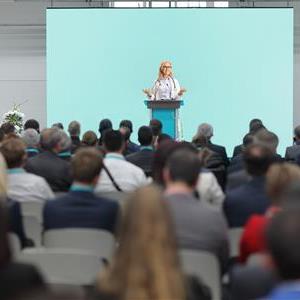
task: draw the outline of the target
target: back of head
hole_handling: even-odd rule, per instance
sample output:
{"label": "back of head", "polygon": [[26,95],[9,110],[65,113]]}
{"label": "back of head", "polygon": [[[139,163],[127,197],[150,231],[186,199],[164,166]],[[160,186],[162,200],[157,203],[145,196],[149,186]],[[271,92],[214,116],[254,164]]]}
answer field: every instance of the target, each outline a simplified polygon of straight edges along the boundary
{"label": "back of head", "polygon": [[147,126],[141,126],[138,131],[138,140],[141,146],[148,146],[152,145],[153,141],[153,135],[151,127]]}
{"label": "back of head", "polygon": [[83,148],[76,151],[75,155],[71,158],[71,170],[74,180],[80,182],[89,184],[93,182],[95,178],[99,175],[102,169],[103,165],[103,161],[101,156],[99,152],[94,148]]}
{"label": "back of head", "polygon": [[25,143],[27,147],[37,147],[40,141],[40,136],[38,132],[34,129],[30,128],[23,131],[21,137],[24,142]]}
{"label": "back of head", "polygon": [[249,175],[254,176],[261,176],[265,175],[268,169],[272,162],[273,155],[269,148],[266,147],[261,145],[254,145],[256,144],[248,146],[245,150],[244,155],[245,156],[243,156],[246,168],[247,171]]}
{"label": "back of head", "polygon": [[54,123],[52,126],[52,128],[55,128],[63,130],[64,128],[63,124],[59,122],[60,123]]}
{"label": "back of head", "polygon": [[103,138],[103,143],[105,148],[107,152],[121,152],[124,145],[124,138],[120,131],[118,130],[107,130]]}
{"label": "back of head", "polygon": [[184,183],[190,187],[194,187],[196,185],[201,169],[201,164],[200,160],[198,156],[194,151],[187,149],[178,149],[173,152],[167,161],[165,169],[169,172],[169,180],[172,182],[180,182]]}
{"label": "back of head", "polygon": [[291,182],[300,182],[300,169],[298,166],[287,163],[277,163],[271,165],[268,170],[266,176],[266,189],[268,195],[272,201],[273,205],[281,205],[282,197],[286,190],[289,186]]}
{"label": "back of head", "polygon": [[129,300],[136,299],[150,300],[185,299],[185,294],[179,262],[177,254],[175,235],[167,205],[163,200],[161,192],[156,188],[152,186],[148,186],[138,190],[130,196],[119,229],[119,240],[120,244],[113,260],[107,271],[100,279],[98,286],[104,293],[115,295],[117,299]]}
{"label": "back of head", "polygon": [[60,130],[58,131],[60,138],[60,142],[59,142],[61,149],[62,153],[64,151],[69,151],[71,148],[72,142],[70,138],[64,130]]}
{"label": "back of head", "polygon": [[79,136],[80,134],[81,127],[79,122],[74,120],[75,121],[70,122],[69,126],[68,127],[68,131],[71,136]]}
{"label": "back of head", "polygon": [[100,134],[102,135],[106,130],[112,129],[112,123],[110,119],[102,119],[99,124],[99,129],[98,129]]}
{"label": "back of head", "polygon": [[53,151],[57,146],[60,143],[61,137],[60,133],[58,128],[54,127],[45,129],[41,132],[40,141],[41,147],[45,150],[49,151]]}
{"label": "back of head", "polygon": [[202,136],[209,140],[213,135],[213,128],[210,124],[206,123],[203,123],[199,125],[198,128],[196,135],[193,138],[193,140],[198,140],[198,138]]}
{"label": "back of head", "polygon": [[295,127],[294,131],[294,135],[297,140],[300,140],[300,125],[296,126],[298,127]]}
{"label": "back of head", "polygon": [[97,136],[95,132],[93,131],[89,131],[85,132],[82,138],[82,144],[88,146],[96,146],[97,142]]}
{"label": "back of head", "polygon": [[24,130],[31,129],[33,129],[36,130],[39,134],[40,130],[40,126],[38,121],[34,119],[30,119],[26,121],[24,125]]}
{"label": "back of head", "polygon": [[163,126],[161,121],[157,119],[151,119],[149,125],[151,128],[154,136],[157,136],[161,134],[162,130],[162,128]]}
{"label": "back of head", "polygon": [[4,133],[6,135],[10,133],[14,133],[15,132],[15,128],[13,124],[9,122],[5,122],[7,123],[3,123],[0,128],[1,128],[1,129]]}
{"label": "back of head", "polygon": [[122,120],[119,125],[119,128],[124,127],[128,128],[131,134],[133,131],[133,125],[131,121],[129,120]]}
{"label": "back of head", "polygon": [[24,162],[26,155],[26,147],[23,141],[19,138],[11,138],[6,140],[2,143],[0,147],[0,151],[2,154],[6,162],[7,166],[9,169],[13,168],[17,168],[22,166]]}
{"label": "back of head", "polygon": [[261,120],[256,118],[254,119],[252,119],[249,123],[249,133],[254,134],[259,130],[265,128]]}
{"label": "back of head", "polygon": [[243,147],[246,147],[253,143],[254,139],[253,135],[249,133],[248,133],[244,136],[243,141]]}
{"label": "back of head", "polygon": [[269,148],[275,155],[279,141],[278,136],[274,133],[265,129],[260,129],[262,130],[257,131],[255,135],[254,134],[254,138],[253,142],[256,144],[259,144]]}
{"label": "back of head", "polygon": [[298,206],[298,208],[288,209],[281,212],[277,214],[272,218],[268,227],[266,231],[266,237],[267,247],[271,255],[280,276],[283,280],[300,280],[300,241],[299,237],[300,227],[300,210]]}

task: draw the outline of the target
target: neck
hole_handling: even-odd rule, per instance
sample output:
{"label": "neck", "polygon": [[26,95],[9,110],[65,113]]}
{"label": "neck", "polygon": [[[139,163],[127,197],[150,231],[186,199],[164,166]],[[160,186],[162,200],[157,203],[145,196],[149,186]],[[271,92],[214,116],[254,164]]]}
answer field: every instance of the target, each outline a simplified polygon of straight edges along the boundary
{"label": "neck", "polygon": [[186,183],[182,182],[169,182],[171,183],[167,183],[167,186],[165,192],[166,195],[181,193],[184,194],[190,194],[193,192],[194,188],[187,185]]}

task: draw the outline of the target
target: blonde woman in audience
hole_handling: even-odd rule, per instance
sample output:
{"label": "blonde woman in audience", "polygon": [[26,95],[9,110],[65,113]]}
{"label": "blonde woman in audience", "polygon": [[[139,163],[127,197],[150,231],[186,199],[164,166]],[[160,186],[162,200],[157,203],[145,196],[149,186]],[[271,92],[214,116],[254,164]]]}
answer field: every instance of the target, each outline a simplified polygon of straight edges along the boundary
{"label": "blonde woman in audience", "polygon": [[195,299],[211,299],[204,293],[194,298],[190,296],[190,289],[186,287],[185,281],[180,266],[176,245],[175,236],[168,209],[162,198],[161,191],[151,185],[137,190],[130,198],[125,209],[125,213],[119,228],[119,246],[112,262],[104,273],[99,276],[97,286],[99,299],[130,300],[136,299],[143,300],[164,300],[168,299],[172,300]]}
{"label": "blonde woman in audience", "polygon": [[265,248],[265,229],[270,220],[281,208],[284,203],[282,201],[284,193],[292,181],[293,182],[300,182],[300,169],[298,166],[287,163],[276,163],[270,167],[266,175],[266,187],[267,193],[271,201],[271,205],[266,212],[265,215],[252,215],[246,224],[240,243],[240,261],[245,262],[251,254],[263,251]]}

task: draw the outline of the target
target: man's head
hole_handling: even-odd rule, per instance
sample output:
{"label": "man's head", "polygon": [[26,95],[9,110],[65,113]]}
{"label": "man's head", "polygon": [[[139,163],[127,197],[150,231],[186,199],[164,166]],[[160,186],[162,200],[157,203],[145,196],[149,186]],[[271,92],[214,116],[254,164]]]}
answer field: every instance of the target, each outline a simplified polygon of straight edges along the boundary
{"label": "man's head", "polygon": [[38,132],[34,129],[30,128],[23,131],[21,137],[24,142],[25,143],[27,147],[31,147],[34,148],[38,147],[40,140],[40,136]]}
{"label": "man's head", "polygon": [[272,260],[281,278],[287,281],[300,279],[300,241],[299,237],[300,227],[300,211],[299,207],[295,207],[291,209],[284,210],[273,217],[266,231],[266,240],[267,248],[271,255]]}
{"label": "man's head", "polygon": [[30,119],[26,121],[24,125],[24,130],[31,129],[33,129],[36,130],[39,134],[40,130],[40,126],[38,121],[34,119]]}
{"label": "man's head", "polygon": [[63,149],[61,143],[62,138],[61,137],[60,129],[56,128],[58,127],[52,127],[54,128],[50,128],[44,129],[41,133],[40,140],[40,144],[43,149],[47,151],[51,151],[57,153],[61,152]]}
{"label": "man's head", "polygon": [[260,119],[254,118],[256,119],[252,119],[249,123],[249,133],[254,134],[259,130],[261,129],[265,129],[265,127]]}
{"label": "man's head", "polygon": [[295,126],[294,133],[294,137],[295,141],[300,141],[300,126],[299,124],[296,128]]}
{"label": "man's head", "polygon": [[151,127],[147,126],[141,126],[138,131],[138,140],[141,146],[151,146],[153,142],[153,135]]}
{"label": "man's head", "polygon": [[3,142],[0,147],[0,151],[5,159],[6,161],[7,166],[9,169],[14,168],[18,168],[23,166],[26,160],[26,148],[25,144],[22,140],[22,139],[15,137],[17,138],[11,138],[4,141]]}
{"label": "man's head", "polygon": [[203,136],[209,140],[210,140],[213,135],[213,128],[210,124],[206,123],[203,123],[199,125],[197,133],[197,136]]}
{"label": "man's head", "polygon": [[71,137],[72,136],[76,136],[76,137],[80,136],[81,127],[79,122],[77,121],[74,121],[70,122],[70,123],[68,127],[68,131]]}
{"label": "man's head", "polygon": [[113,152],[122,153],[124,149],[124,138],[122,134],[119,130],[107,130],[103,138],[103,142],[106,152]]}
{"label": "man's head", "polygon": [[63,130],[64,128],[63,124],[59,122],[60,123],[54,123],[52,126],[52,128],[57,128]]}
{"label": "man's head", "polygon": [[162,132],[162,128],[163,126],[161,122],[157,119],[153,119],[151,120],[150,121],[149,126],[150,126],[153,132],[154,137],[155,136],[159,136]]}
{"label": "man's head", "polygon": [[101,135],[103,135],[106,130],[112,129],[113,125],[112,127],[112,124],[111,120],[107,119],[102,119],[99,124],[99,128],[98,130]]}
{"label": "man's head", "polygon": [[84,148],[78,150],[72,158],[71,161],[71,171],[75,182],[87,184],[96,185],[98,180],[98,178],[103,166],[103,162],[102,158],[100,154],[96,149],[92,148]]}
{"label": "man's head", "polygon": [[129,129],[130,133],[130,135],[133,131],[133,125],[131,121],[129,120],[122,120],[119,125],[119,129],[120,128],[124,127]]}
{"label": "man's head", "polygon": [[277,147],[279,143],[279,139],[277,135],[274,133],[265,129],[262,129],[255,133],[253,141],[256,144],[262,145],[270,149],[270,151],[274,154],[276,154],[277,150]]}
{"label": "man's head", "polygon": [[193,151],[186,148],[182,149],[178,148],[180,149],[174,151],[169,158],[166,163],[165,167],[163,171],[163,177],[166,185],[169,186],[176,183],[181,183],[187,186],[188,188],[193,189],[197,183],[199,175],[201,169],[201,165],[200,160],[197,154]]}
{"label": "man's head", "polygon": [[82,144],[88,146],[96,146],[97,142],[97,136],[95,132],[93,131],[88,131],[84,133],[82,139]]}
{"label": "man's head", "polygon": [[3,131],[5,135],[12,133],[16,132],[15,131],[15,128],[13,124],[8,122],[4,123],[3,123],[0,128],[1,128],[2,132]]}
{"label": "man's head", "polygon": [[245,150],[244,155],[245,156],[243,156],[246,168],[247,171],[249,175],[254,176],[261,176],[265,175],[268,169],[272,162],[273,156],[273,155],[269,148],[266,147],[262,145],[254,145],[256,144],[248,146]]}
{"label": "man's head", "polygon": [[71,139],[67,134],[65,131],[61,130],[59,130],[60,140],[60,148],[61,148],[60,152],[69,151],[70,151],[72,143]]}

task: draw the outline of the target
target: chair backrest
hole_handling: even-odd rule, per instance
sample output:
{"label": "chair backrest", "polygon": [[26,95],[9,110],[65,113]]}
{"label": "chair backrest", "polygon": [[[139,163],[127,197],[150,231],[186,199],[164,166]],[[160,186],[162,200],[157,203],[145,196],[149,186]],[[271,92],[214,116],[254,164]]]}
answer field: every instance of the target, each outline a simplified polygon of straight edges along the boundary
{"label": "chair backrest", "polygon": [[12,253],[14,259],[18,258],[21,252],[21,243],[19,238],[15,233],[11,232],[8,233],[8,238],[10,246]]}
{"label": "chair backrest", "polygon": [[41,245],[42,225],[40,221],[36,216],[32,215],[24,215],[23,218],[23,222],[25,233],[27,238],[29,238],[34,241],[35,246],[41,246]]}
{"label": "chair backrest", "polygon": [[105,258],[109,260],[112,256],[115,249],[115,239],[113,235],[109,232],[104,230],[96,229],[70,228],[66,229],[62,229],[48,230],[44,233],[43,243],[46,248],[63,248],[80,249],[92,252],[99,257]]}
{"label": "chair backrest", "polygon": [[44,277],[47,283],[52,284],[84,285],[92,285],[98,273],[103,265],[99,257],[83,250],[78,251],[71,249],[56,249],[34,248],[27,248],[20,255],[18,261],[30,263],[36,266],[40,271]]}
{"label": "chair backrest", "polygon": [[206,251],[196,250],[191,250],[183,249],[185,250],[180,250],[180,254],[183,270],[187,275],[193,275],[197,277],[205,284],[210,288],[212,295],[213,300],[221,300],[221,279],[220,268],[219,263],[216,256]]}
{"label": "chair backrest", "polygon": [[31,201],[25,200],[27,201],[20,202],[21,206],[22,214],[24,216],[35,216],[41,223],[42,221],[42,212],[44,204],[43,202],[39,201]]}
{"label": "chair backrest", "polygon": [[230,253],[230,257],[235,257],[239,256],[239,247],[240,241],[243,231],[243,227],[238,227],[240,228],[231,228],[229,231],[229,237]]}

